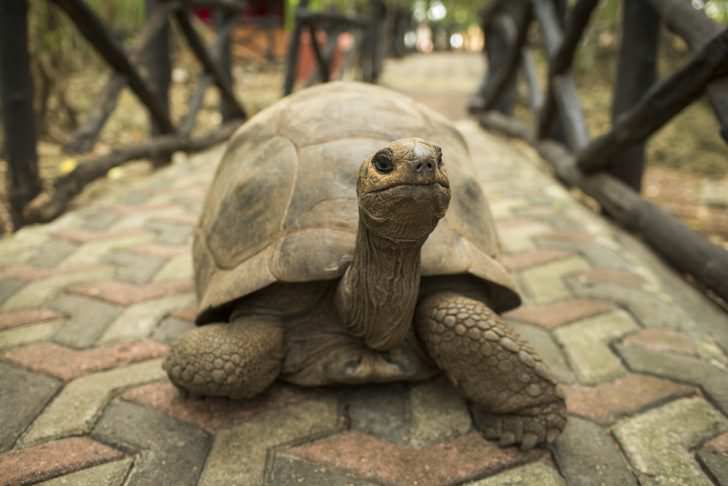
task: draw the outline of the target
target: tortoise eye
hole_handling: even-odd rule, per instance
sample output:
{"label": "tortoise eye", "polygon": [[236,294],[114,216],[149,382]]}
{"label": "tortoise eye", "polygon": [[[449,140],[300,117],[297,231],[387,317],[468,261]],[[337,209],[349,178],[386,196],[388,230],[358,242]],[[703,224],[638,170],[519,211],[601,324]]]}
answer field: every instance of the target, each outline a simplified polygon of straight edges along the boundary
{"label": "tortoise eye", "polygon": [[376,169],[378,171],[382,173],[388,173],[392,171],[394,167],[392,161],[391,153],[387,150],[383,150],[376,153],[372,159],[372,163]]}
{"label": "tortoise eye", "polygon": [[438,147],[436,149],[437,157],[437,161],[438,167],[442,167],[444,163],[443,160],[442,150]]}

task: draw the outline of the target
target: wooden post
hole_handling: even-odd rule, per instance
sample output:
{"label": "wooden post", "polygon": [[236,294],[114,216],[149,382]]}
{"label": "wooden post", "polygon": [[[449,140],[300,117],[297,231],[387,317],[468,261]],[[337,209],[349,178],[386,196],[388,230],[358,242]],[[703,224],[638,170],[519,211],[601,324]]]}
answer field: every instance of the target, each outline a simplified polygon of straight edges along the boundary
{"label": "wooden post", "polygon": [[[308,29],[311,41],[311,46],[313,50],[316,60],[319,77],[321,82],[325,83],[329,81],[330,77],[330,69],[329,60],[325,57],[317,37],[317,31],[314,23],[308,23]],[[327,34],[336,37],[330,30]]]}
{"label": "wooden post", "polygon": [[[151,38],[150,43],[145,53],[145,62],[150,84],[167,118],[170,118],[170,100],[169,93],[171,78],[170,28],[168,20],[165,19],[159,31]],[[153,16],[157,8],[161,6],[160,0],[145,0],[146,13],[148,17]],[[169,154],[161,154],[152,160],[154,167],[158,167],[168,164],[171,160]],[[164,133],[163,129],[150,117],[150,131],[152,135]]]}
{"label": "wooden post", "polygon": [[289,39],[289,44],[286,59],[286,75],[285,75],[283,91],[284,96],[291,94],[293,91],[298,71],[298,59],[300,47],[300,39],[304,27],[301,15],[308,6],[308,0],[301,0],[294,15],[294,26]]}
{"label": "wooden post", "polygon": [[[231,35],[221,35],[225,30],[235,28],[231,24],[233,23],[237,15],[233,13],[220,10],[216,12],[215,19],[216,29],[218,32],[218,38],[221,43],[217,47],[217,61],[221,68],[222,73],[228,84],[234,89],[234,79],[232,71],[232,64]],[[236,107],[231,104],[226,98],[221,97],[220,112],[224,121],[229,121],[236,118],[237,114]]]}
{"label": "wooden post", "polygon": [[[599,2],[598,0],[579,0],[573,8],[564,36],[555,53],[550,58],[546,94],[546,99],[541,110],[538,115],[536,132],[537,138],[546,138],[560,132],[567,133],[563,126],[558,125],[556,94],[553,87],[556,76],[568,73],[571,69],[576,50],[592,15]],[[548,15],[541,14],[545,21]],[[555,14],[560,15],[557,9]]]}
{"label": "wooden post", "polygon": [[186,40],[188,45],[204,69],[211,77],[218,89],[221,97],[231,108],[233,117],[239,119],[245,119],[247,116],[244,108],[236,98],[233,88],[226,78],[220,66],[215,62],[205,46],[202,39],[193,26],[186,11],[182,10],[175,13],[176,19],[182,33]]}
{"label": "wooden post", "polygon": [[[612,125],[614,125],[621,115],[633,107],[655,82],[657,75],[657,55],[660,25],[658,13],[650,3],[643,0],[623,0],[622,31],[615,89],[612,108]],[[645,143],[641,143],[627,149],[619,156],[619,164],[612,164],[608,169],[609,173],[640,193],[645,165]]]}
{"label": "wooden post", "polygon": [[[101,131],[116,107],[121,92],[127,85],[127,78],[123,73],[113,72],[103,91],[98,96],[99,102],[88,116],[84,124],[75,131],[70,142],[64,146],[64,151],[68,153],[83,153],[91,150],[95,144]],[[142,30],[132,44],[129,57],[132,64],[140,60],[159,31],[169,24],[167,20],[170,13],[177,9],[179,5],[172,3],[163,3],[157,7],[153,13],[149,15]]]}
{"label": "wooden post", "polygon": [[28,4],[26,0],[1,0],[0,5],[0,97],[8,165],[7,188],[13,227],[17,228],[23,224],[22,208],[40,192],[41,186],[38,170],[35,117],[33,109],[33,89],[28,48],[28,26],[27,21]]}
{"label": "wooden post", "polygon": [[97,16],[83,0],[52,0],[54,4],[64,11],[79,31],[89,43],[105,60],[114,70],[126,76],[129,86],[140,101],[147,109],[159,128],[166,133],[174,133],[174,127],[171,121],[164,111],[160,103],[154,95],[152,90],[133,65],[119,44],[105,28]]}
{"label": "wooden post", "polygon": [[[555,105],[558,109],[560,125],[563,130],[565,139],[572,150],[580,150],[589,143],[589,133],[583,115],[573,79],[567,71],[550,77],[551,86],[548,91],[553,96]],[[551,0],[534,0],[534,12],[542,28],[544,43],[550,59],[556,62],[561,46],[567,45],[565,41],[569,39],[567,32],[567,38],[562,33],[558,14]],[[545,131],[538,129],[539,137],[544,136]],[[545,101],[544,110],[548,109],[548,101]]]}
{"label": "wooden post", "polygon": [[510,114],[514,108],[516,97],[516,82],[518,67],[521,62],[521,51],[525,43],[531,18],[530,2],[520,0],[507,2],[494,6],[498,9],[484,15],[484,30],[486,37],[485,51],[488,65],[486,75],[477,92],[471,99],[468,107],[469,111],[474,112],[493,109],[505,114]]}

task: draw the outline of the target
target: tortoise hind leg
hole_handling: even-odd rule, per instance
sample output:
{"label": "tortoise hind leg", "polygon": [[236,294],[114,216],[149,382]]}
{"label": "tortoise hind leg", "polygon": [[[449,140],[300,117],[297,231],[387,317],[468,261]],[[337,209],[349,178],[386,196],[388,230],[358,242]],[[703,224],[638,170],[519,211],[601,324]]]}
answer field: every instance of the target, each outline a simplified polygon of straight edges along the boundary
{"label": "tortoise hind leg", "polygon": [[503,323],[500,317],[481,301],[452,292],[439,292],[424,298],[418,305],[415,320],[416,329],[429,354],[446,373],[450,380],[473,403],[473,412],[476,424],[488,439],[499,439],[501,445],[521,444],[522,448],[529,449],[540,443],[553,441],[564,428],[566,419],[563,395],[535,351]]}
{"label": "tortoise hind leg", "polygon": [[163,365],[172,383],[193,395],[220,396],[236,399],[252,398],[268,388],[278,376],[282,366],[284,354],[284,332],[278,319],[245,316],[238,318],[229,323],[219,323],[206,325],[192,330],[180,337],[173,345]]}

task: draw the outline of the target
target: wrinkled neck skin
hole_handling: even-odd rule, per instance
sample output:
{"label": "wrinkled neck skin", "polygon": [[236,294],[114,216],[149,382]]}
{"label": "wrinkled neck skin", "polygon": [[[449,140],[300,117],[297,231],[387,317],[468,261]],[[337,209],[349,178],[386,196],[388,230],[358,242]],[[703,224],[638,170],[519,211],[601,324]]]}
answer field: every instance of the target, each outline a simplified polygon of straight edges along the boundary
{"label": "wrinkled neck skin", "polygon": [[363,339],[368,347],[379,351],[390,350],[400,345],[411,327],[420,286],[420,250],[426,238],[419,241],[404,240],[398,241],[382,237],[372,232],[360,220],[353,261],[342,277],[336,292],[336,306],[339,316],[352,334]]}

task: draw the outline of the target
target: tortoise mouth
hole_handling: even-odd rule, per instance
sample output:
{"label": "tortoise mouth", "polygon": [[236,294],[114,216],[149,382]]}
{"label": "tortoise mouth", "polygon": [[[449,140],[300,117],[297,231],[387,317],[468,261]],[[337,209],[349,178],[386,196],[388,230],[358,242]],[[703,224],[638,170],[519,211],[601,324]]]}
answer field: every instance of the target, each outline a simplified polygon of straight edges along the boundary
{"label": "tortoise mouth", "polygon": [[432,186],[433,188],[437,188],[434,186],[439,186],[444,189],[449,189],[449,183],[440,181],[432,181],[430,182],[410,182],[406,183],[400,182],[393,183],[379,188],[368,191],[364,194],[370,194],[379,193],[393,189],[401,187],[405,187],[410,186],[410,187],[421,186]]}

